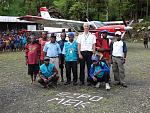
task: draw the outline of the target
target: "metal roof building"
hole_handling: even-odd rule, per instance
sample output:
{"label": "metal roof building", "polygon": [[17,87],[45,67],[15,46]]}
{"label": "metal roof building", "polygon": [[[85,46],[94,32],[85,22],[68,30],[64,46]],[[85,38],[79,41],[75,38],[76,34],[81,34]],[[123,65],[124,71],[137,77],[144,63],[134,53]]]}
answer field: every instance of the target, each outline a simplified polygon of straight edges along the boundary
{"label": "metal roof building", "polygon": [[12,22],[25,23],[34,23],[34,22],[22,20],[18,19],[20,17],[8,16],[0,16],[0,22]]}
{"label": "metal roof building", "polygon": [[23,20],[17,19],[20,17],[10,16],[0,16],[0,31],[3,31],[15,29],[17,30],[24,29],[28,29],[28,26],[33,25],[37,28],[38,24],[34,22]]}

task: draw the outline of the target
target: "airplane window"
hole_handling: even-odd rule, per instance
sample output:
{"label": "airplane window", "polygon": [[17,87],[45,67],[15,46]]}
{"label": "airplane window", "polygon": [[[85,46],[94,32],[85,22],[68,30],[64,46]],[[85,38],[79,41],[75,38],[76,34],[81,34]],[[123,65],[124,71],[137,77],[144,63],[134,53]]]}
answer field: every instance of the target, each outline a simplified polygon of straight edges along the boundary
{"label": "airplane window", "polygon": [[90,30],[94,30],[95,28],[95,26],[91,25],[90,26]]}

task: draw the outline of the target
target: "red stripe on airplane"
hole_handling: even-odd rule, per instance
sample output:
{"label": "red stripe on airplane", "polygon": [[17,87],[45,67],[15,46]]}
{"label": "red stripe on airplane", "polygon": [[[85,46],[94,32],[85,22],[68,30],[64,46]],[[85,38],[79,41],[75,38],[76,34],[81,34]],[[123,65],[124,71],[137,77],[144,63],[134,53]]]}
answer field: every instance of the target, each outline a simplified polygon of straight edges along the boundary
{"label": "red stripe on airplane", "polygon": [[40,10],[41,11],[47,11],[49,10],[45,7],[41,7]]}

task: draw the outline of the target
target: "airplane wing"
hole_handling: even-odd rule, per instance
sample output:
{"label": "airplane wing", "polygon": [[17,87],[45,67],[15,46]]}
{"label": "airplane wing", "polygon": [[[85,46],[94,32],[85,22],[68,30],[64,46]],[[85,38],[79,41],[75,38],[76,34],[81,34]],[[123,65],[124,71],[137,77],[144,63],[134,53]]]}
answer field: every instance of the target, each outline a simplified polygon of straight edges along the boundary
{"label": "airplane wing", "polygon": [[64,27],[69,28],[67,27],[71,28],[70,27],[75,29],[80,30],[84,22],[80,21],[71,20],[59,19],[54,18],[46,19],[43,18],[38,16],[34,16],[26,15],[28,16],[23,16],[18,19],[32,21],[43,25],[45,27],[51,27],[66,28]]}
{"label": "airplane wing", "polygon": [[25,15],[27,16],[22,16],[17,19],[23,20],[32,21],[33,21],[33,22],[45,25],[49,25],[47,23],[49,22],[47,20],[43,20],[43,18],[39,16]]}
{"label": "airplane wing", "polygon": [[38,16],[34,16],[28,15],[19,17],[18,19],[23,20],[34,21],[34,22],[42,24],[44,27],[55,27],[64,28],[64,27],[68,28],[69,27],[67,26],[72,27],[75,29],[80,29],[82,28],[78,28],[82,26],[84,22],[82,21],[69,20],[63,19],[52,18],[49,14],[48,9],[46,7],[42,7],[40,8],[41,16],[42,17]]}
{"label": "airplane wing", "polygon": [[71,20],[59,19],[54,18],[46,19],[45,19],[41,17],[37,16],[25,15],[27,16],[22,16],[18,18],[21,20],[26,20],[35,22],[41,24],[45,27],[57,27],[61,28],[68,27],[66,28],[71,27],[73,27],[75,29],[81,29],[81,25],[82,26],[84,22],[80,21]]}

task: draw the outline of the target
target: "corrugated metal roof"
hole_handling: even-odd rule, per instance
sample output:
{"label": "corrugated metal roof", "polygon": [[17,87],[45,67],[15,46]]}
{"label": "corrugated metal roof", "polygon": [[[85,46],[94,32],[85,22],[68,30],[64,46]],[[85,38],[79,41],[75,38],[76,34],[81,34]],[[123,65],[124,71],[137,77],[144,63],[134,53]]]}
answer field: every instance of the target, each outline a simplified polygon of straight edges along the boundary
{"label": "corrugated metal roof", "polygon": [[29,23],[36,23],[34,22],[22,20],[17,19],[20,17],[8,16],[0,16],[0,22],[16,22]]}

